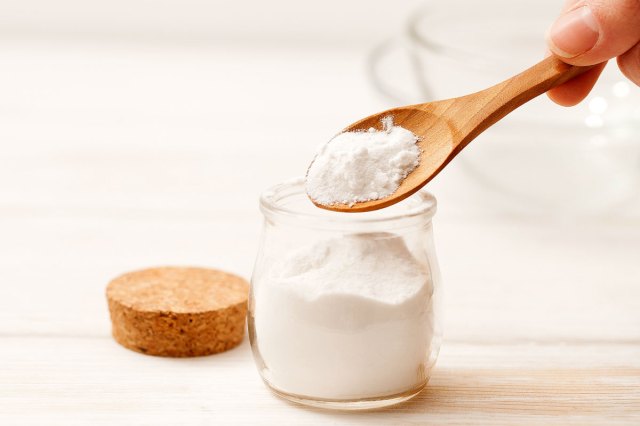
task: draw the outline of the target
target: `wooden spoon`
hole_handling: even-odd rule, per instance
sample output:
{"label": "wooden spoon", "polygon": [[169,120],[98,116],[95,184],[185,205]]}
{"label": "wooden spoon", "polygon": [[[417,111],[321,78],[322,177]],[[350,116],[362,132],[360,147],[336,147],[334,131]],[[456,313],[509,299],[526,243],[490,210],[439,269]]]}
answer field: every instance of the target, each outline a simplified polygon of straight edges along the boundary
{"label": "wooden spoon", "polygon": [[406,177],[395,192],[386,198],[347,205],[346,204],[322,205],[314,202],[319,208],[342,212],[362,212],[380,209],[399,202],[419,190],[444,168],[457,154],[482,132],[520,106],[543,93],[589,70],[591,66],[584,67],[569,65],[555,57],[550,56],[527,70],[499,84],[479,92],[456,98],[396,108],[372,115],[349,126],[343,132],[364,131],[372,127],[381,130],[381,119],[392,115],[394,124],[408,129],[420,138],[417,143],[421,149],[420,162],[417,168]]}

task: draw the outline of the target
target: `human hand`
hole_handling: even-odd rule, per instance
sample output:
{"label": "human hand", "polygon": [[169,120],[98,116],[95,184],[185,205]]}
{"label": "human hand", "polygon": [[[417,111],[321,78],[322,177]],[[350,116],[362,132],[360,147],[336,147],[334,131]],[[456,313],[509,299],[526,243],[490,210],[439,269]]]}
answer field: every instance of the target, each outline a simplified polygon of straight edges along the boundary
{"label": "human hand", "polygon": [[549,97],[555,102],[564,106],[572,106],[583,100],[591,90],[609,59],[617,58],[617,63],[623,74],[636,84],[640,86],[640,0],[566,0],[562,13],[551,27],[547,35],[547,41],[550,51],[567,63],[578,65],[599,64],[587,72],[548,92]]}

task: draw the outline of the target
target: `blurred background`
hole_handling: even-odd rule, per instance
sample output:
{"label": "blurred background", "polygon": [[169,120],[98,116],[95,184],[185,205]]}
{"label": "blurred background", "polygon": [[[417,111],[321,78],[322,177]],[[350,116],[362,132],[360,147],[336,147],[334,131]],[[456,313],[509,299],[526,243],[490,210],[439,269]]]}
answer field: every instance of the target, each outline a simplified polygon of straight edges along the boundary
{"label": "blurred background", "polygon": [[[448,1],[406,0],[389,3],[358,0],[292,1],[98,0],[0,0],[0,318],[4,334],[35,333],[108,336],[109,326],[102,293],[109,279],[125,271],[160,264],[190,264],[223,268],[250,277],[262,220],[257,205],[259,194],[269,186],[303,174],[316,148],[347,124],[376,111],[403,104],[455,96],[485,88],[535,63],[544,56],[544,33],[561,7],[558,1]],[[478,336],[556,338],[623,333],[640,328],[637,292],[640,216],[640,132],[640,93],[611,66],[589,99],[574,109],[558,107],[542,96],[485,133],[428,186],[440,201],[435,230],[447,295],[447,334],[452,340]],[[499,303],[501,316],[484,316]],[[538,320],[540,311],[550,319],[542,325]]]}

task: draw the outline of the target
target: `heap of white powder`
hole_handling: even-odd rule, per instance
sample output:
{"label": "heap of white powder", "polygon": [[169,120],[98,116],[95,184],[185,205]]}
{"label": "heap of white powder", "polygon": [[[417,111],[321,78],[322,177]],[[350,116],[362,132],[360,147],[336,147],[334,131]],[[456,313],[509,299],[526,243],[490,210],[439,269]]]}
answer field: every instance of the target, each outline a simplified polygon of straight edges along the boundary
{"label": "heap of white powder", "polygon": [[389,196],[395,192],[404,178],[419,165],[420,149],[416,143],[419,138],[407,129],[393,125],[392,117],[388,117],[383,120],[383,130],[379,131],[372,128],[367,131],[355,132],[345,132],[338,135],[321,148],[307,172],[306,189],[307,193],[314,202],[324,205],[344,204],[351,205],[355,203],[379,199]]}
{"label": "heap of white powder", "polygon": [[367,398],[409,391],[424,383],[428,369],[427,361],[430,355],[433,336],[432,282],[428,267],[415,259],[400,236],[386,233],[352,235],[323,241],[295,250],[255,280],[254,286],[255,296],[254,321],[259,354],[265,367],[264,375],[271,385],[284,392],[318,398],[337,399]]}

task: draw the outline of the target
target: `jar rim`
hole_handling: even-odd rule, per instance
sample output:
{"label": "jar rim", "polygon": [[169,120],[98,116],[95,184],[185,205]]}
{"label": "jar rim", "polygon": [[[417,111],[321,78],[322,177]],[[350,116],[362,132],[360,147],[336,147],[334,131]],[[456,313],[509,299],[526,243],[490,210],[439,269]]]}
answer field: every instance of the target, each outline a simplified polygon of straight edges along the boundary
{"label": "jar rim", "polygon": [[[402,208],[392,206],[372,212],[344,213],[330,211],[315,207],[308,198],[306,194],[304,177],[299,177],[273,186],[264,191],[260,197],[260,209],[266,217],[285,217],[291,219],[301,219],[315,221],[330,225],[335,224],[339,225],[356,224],[371,224],[397,222],[403,222],[407,220],[416,218],[429,221],[434,215],[437,209],[437,202],[435,196],[423,189],[397,204]],[[284,205],[283,201],[288,197],[302,195],[308,202],[307,207],[299,208]]]}

